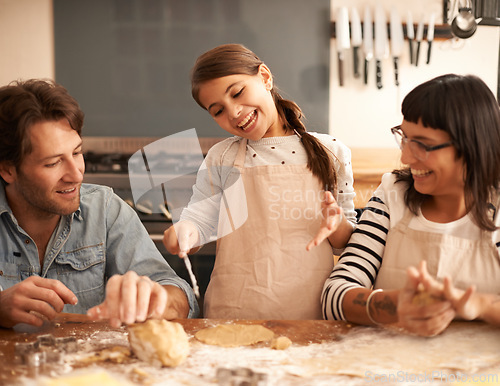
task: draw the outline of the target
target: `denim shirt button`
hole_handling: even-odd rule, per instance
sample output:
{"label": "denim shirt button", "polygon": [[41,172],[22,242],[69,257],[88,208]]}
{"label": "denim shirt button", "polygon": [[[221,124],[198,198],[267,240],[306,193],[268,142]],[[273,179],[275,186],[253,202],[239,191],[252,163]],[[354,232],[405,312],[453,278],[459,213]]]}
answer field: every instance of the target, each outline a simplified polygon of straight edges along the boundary
{"label": "denim shirt button", "polygon": [[29,238],[28,240],[27,238],[25,241],[25,244],[29,244],[30,242]]}

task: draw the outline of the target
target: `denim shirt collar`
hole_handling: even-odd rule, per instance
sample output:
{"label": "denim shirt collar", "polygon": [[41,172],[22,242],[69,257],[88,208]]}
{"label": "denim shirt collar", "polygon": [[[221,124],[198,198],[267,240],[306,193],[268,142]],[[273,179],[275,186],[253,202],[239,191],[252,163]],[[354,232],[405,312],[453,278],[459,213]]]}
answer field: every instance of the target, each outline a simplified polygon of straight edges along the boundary
{"label": "denim shirt collar", "polygon": [[[3,180],[0,183],[0,216],[4,214],[5,213],[7,213],[15,224],[18,225],[17,220],[12,212],[12,211],[8,203],[5,190],[6,184]],[[83,221],[83,219],[80,206],[79,206],[77,210],[70,215],[70,217],[78,219],[79,221]]]}

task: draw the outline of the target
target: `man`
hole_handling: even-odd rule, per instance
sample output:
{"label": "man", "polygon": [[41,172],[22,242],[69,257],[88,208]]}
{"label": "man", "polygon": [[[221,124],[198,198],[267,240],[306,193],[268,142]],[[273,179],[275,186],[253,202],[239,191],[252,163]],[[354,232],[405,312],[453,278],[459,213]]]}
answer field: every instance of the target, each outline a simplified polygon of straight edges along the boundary
{"label": "man", "polygon": [[191,288],[168,265],[149,237],[134,211],[109,188],[82,183],[84,171],[81,133],[84,115],[75,99],[61,86],[49,81],[30,80],[23,82],[15,82],[0,89],[0,224],[0,326],[11,327],[20,322],[40,326],[44,319],[53,319],[58,312],[86,313],[94,319],[109,319],[112,326],[144,321],[148,318],[162,318],[171,319],[197,316],[198,307]]}

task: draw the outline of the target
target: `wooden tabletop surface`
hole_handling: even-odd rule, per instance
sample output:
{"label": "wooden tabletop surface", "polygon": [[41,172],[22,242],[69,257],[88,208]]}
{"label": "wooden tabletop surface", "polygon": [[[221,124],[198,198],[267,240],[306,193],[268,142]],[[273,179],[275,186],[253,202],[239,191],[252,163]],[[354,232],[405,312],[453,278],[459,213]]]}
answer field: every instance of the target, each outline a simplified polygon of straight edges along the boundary
{"label": "wooden tabletop surface", "polygon": [[[45,364],[41,367],[22,363],[22,358],[16,354],[16,345],[35,342],[40,337],[50,335],[55,338],[74,337],[77,341],[91,338],[97,332],[103,334],[115,332],[127,333],[126,327],[116,328],[111,327],[106,321],[92,321],[84,315],[72,314],[60,314],[53,322],[45,322],[43,326],[39,328],[25,325],[14,329],[6,329],[0,328],[0,374],[0,385],[17,383],[21,377],[34,378],[44,375],[57,373],[61,363]],[[315,343],[331,342],[339,339],[343,335],[347,334],[352,325],[342,322],[315,320],[298,320],[294,321],[284,320],[240,320],[236,321],[209,319],[181,319],[176,321],[182,325],[188,335],[194,335],[198,330],[216,325],[232,323],[245,324],[260,324],[272,330],[276,336],[286,336],[295,344],[304,345]]]}
{"label": "wooden tabletop surface", "polygon": [[[191,341],[191,352],[185,363],[175,368],[153,369],[130,353],[123,361],[94,360],[90,366],[88,361],[84,366],[79,361],[67,362],[71,355],[90,354],[94,351],[94,359],[103,352],[118,346],[129,349],[126,327],[111,328],[106,321],[91,321],[85,315],[61,314],[54,321],[45,323],[41,328],[24,327],[13,329],[0,329],[0,385],[67,385],[72,383],[57,383],[61,378],[90,368],[104,371],[114,379],[115,383],[87,380],[88,383],[125,386],[129,382],[133,384],[204,385],[223,384],[215,375],[218,369],[225,366],[246,367],[257,373],[261,370],[269,379],[268,385],[340,384],[344,385],[395,384],[405,384],[400,382],[390,383],[380,382],[389,374],[406,377],[407,384],[416,384],[412,376],[424,376],[440,374],[442,381],[445,368],[454,375],[465,373],[479,373],[496,377],[488,384],[500,384],[500,355],[497,348],[500,343],[500,328],[476,322],[453,322],[446,332],[435,338],[426,338],[404,335],[400,331],[352,325],[344,322],[316,320],[297,321],[281,320],[229,320],[197,319],[175,320],[183,326]],[[194,339],[194,334],[203,328],[232,323],[245,324],[259,324],[272,330],[276,336],[286,336],[294,343],[287,350],[272,350],[268,342],[244,348],[224,348],[202,344]],[[58,360],[41,364],[23,362],[23,357],[19,355],[19,348],[37,341],[45,337],[52,337],[58,341],[73,339],[77,354],[62,354]]]}

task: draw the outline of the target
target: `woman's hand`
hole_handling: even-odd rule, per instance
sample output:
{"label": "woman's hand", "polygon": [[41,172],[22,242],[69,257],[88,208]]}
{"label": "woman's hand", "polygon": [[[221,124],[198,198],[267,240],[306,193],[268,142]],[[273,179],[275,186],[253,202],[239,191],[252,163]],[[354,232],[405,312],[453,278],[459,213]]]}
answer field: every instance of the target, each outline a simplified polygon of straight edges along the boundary
{"label": "woman's hand", "polygon": [[[445,299],[443,288],[438,286],[436,281],[433,287],[426,288],[422,281],[427,280],[431,277],[427,271],[425,261],[420,264],[418,271],[414,266],[407,269],[407,281],[405,287],[401,289],[398,298],[398,326],[411,333],[423,336],[434,336],[444,331],[455,317],[456,313],[450,301]],[[429,291],[433,301],[425,304],[420,304],[415,301],[415,296],[421,292],[422,287]]]}
{"label": "woman's hand", "polygon": [[199,246],[199,236],[198,231],[195,225],[189,221],[180,221],[170,227],[164,232],[163,243],[169,253],[176,255],[183,258],[199,249],[200,248],[194,248]]}
{"label": "woman's hand", "polygon": [[309,243],[306,247],[307,252],[318,245],[323,241],[334,233],[339,227],[343,220],[343,212],[342,208],[338,205],[333,195],[330,191],[326,191],[324,197],[322,204],[322,218],[321,226],[315,237]]}
{"label": "woman's hand", "polygon": [[445,277],[443,283],[436,281],[427,271],[424,263],[424,269],[420,271],[422,284],[426,291],[432,294],[438,294],[443,297],[451,303],[458,316],[463,319],[468,320],[476,319],[481,313],[481,304],[479,296],[474,296],[476,292],[474,285],[465,290],[459,289],[454,286],[450,277]]}
{"label": "woman's hand", "polygon": [[468,320],[472,320],[478,318],[481,314],[481,307],[482,305],[478,296],[474,296],[476,292],[475,286],[470,286],[466,291],[454,287],[454,286],[450,277],[445,277],[444,282],[444,291],[445,297],[449,300],[456,311],[457,315],[463,319]]}

